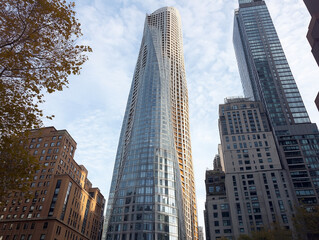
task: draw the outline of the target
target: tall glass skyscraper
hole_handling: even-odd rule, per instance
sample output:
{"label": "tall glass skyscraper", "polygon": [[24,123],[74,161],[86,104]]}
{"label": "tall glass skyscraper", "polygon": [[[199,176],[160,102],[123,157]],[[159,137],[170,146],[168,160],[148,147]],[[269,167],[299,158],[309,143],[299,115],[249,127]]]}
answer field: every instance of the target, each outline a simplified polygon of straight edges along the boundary
{"label": "tall glass skyscraper", "polygon": [[107,240],[165,240],[198,239],[195,189],[193,171],[188,116],[188,97],[184,65],[181,23],[180,16],[177,10],[171,7],[164,7],[146,16],[143,37],[132,83],[122,127],[114,169],[107,209],[105,228]]}
{"label": "tall glass skyscraper", "polygon": [[264,0],[239,0],[239,9],[235,10],[233,40],[237,60],[244,92],[245,96],[253,100],[262,102],[266,110],[272,130],[276,136],[276,140],[281,157],[282,163],[289,172],[291,181],[293,185],[295,197],[300,203],[307,204],[314,204],[318,203],[319,184],[319,137],[317,125],[311,123],[298,89],[284,53],[271,18]]}

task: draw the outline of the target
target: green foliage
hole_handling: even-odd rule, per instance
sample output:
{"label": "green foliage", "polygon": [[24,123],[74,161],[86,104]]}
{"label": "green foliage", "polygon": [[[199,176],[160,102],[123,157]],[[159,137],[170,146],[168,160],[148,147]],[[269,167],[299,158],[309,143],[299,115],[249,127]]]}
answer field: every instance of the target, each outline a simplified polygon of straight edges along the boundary
{"label": "green foliage", "polygon": [[32,178],[32,174],[39,168],[39,164],[37,159],[29,154],[28,150],[25,146],[27,140],[21,140],[21,135],[20,138],[16,137],[3,137],[3,144],[0,145],[0,205],[2,205],[5,198],[9,193],[16,192],[20,192],[24,193],[28,191]]}
{"label": "green foliage", "polygon": [[239,240],[290,240],[292,239],[292,235],[291,231],[285,229],[280,226],[279,224],[275,223],[274,222],[271,229],[262,230],[258,231],[253,231],[251,234],[251,236],[245,235],[240,235],[238,239]]}
{"label": "green foliage", "polygon": [[273,240],[273,234],[269,231],[264,230],[260,231],[256,231],[252,233],[252,239],[255,240]]}
{"label": "green foliage", "polygon": [[294,218],[293,217],[294,225],[298,239],[302,240],[303,239],[314,240],[319,239],[319,206],[314,206],[310,207],[305,206],[301,206],[296,209],[296,214]]}
{"label": "green foliage", "polygon": [[252,240],[252,238],[250,236],[246,235],[240,235],[238,239],[239,240]]}
{"label": "green foliage", "polygon": [[[11,190],[16,190],[22,179],[26,180],[26,173],[35,170],[27,166],[34,161],[15,141],[21,137],[21,133],[33,128],[39,128],[42,124],[43,113],[39,105],[43,103],[44,91],[50,93],[61,90],[69,84],[67,79],[70,74],[79,74],[82,64],[88,59],[84,52],[91,52],[91,47],[76,45],[76,41],[81,35],[80,22],[75,18],[74,3],[64,0],[0,0],[0,127],[0,148],[1,152],[0,195]],[[5,173],[5,169],[9,169],[9,174]],[[17,189],[26,191],[25,187]],[[12,170],[16,168],[16,173]]]}
{"label": "green foliage", "polygon": [[79,74],[82,64],[87,60],[87,56],[83,55],[84,52],[92,51],[89,47],[76,45],[77,38],[81,36],[80,24],[75,17],[74,7],[74,3],[68,3],[64,0],[0,0],[0,100],[1,104],[0,111],[0,135],[8,135],[36,127],[41,125],[42,110],[39,108],[38,104],[43,102],[43,90],[51,93],[57,90],[62,90],[68,83],[67,77],[71,74]]}

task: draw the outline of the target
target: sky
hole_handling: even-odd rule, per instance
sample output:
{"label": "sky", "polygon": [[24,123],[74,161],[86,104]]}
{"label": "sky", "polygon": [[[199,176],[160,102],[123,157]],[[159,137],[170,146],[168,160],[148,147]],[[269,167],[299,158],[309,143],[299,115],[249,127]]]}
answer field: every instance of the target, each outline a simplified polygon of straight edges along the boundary
{"label": "sky", "polygon": [[[119,137],[126,104],[143,32],[145,16],[164,6],[174,6],[181,13],[186,73],[189,95],[189,107],[193,160],[198,208],[199,225],[204,226],[203,212],[205,201],[205,170],[212,169],[213,159],[217,151],[217,146],[220,141],[218,129],[218,105],[224,103],[224,98],[232,96],[243,96],[242,89],[232,42],[233,14],[238,5],[237,0],[95,0],[76,1],[77,17],[82,26],[83,37],[76,42],[80,44],[85,44],[93,47],[93,53],[89,53],[89,59],[84,65],[80,75],[69,77],[69,87],[60,92],[45,95],[46,103],[42,106],[46,115],[55,114],[54,120],[44,119],[44,126],[54,126],[58,129],[66,129],[77,142],[75,157],[77,163],[85,165],[89,173],[88,177],[94,186],[98,187],[107,200]],[[313,101],[319,89],[319,68],[312,55],[310,46],[306,38],[310,16],[302,0],[266,0],[271,15],[287,58],[312,122],[319,124],[319,113]]]}

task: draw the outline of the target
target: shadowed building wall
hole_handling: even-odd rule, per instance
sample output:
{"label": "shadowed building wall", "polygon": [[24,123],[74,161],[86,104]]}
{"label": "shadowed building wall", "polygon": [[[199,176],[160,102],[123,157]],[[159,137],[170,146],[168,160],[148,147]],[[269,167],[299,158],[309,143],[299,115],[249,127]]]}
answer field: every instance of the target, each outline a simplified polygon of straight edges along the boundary
{"label": "shadowed building wall", "polygon": [[[312,53],[318,65],[319,65],[319,1],[317,0],[304,0],[305,3],[311,16],[311,20],[308,29],[307,38],[312,49]],[[319,112],[319,91],[318,93],[315,102],[316,105]]]}
{"label": "shadowed building wall", "polygon": [[307,36],[308,41],[311,46],[313,55],[318,65],[319,65],[319,1],[315,0],[304,0],[305,3],[311,16],[312,17],[310,22],[308,31]]}

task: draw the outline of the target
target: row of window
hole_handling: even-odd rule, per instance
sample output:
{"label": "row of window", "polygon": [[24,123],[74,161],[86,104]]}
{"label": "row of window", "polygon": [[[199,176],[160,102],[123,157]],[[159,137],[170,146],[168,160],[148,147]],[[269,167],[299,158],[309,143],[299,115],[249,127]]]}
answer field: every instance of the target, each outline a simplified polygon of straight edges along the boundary
{"label": "row of window", "polygon": [[[51,142],[50,145],[50,147],[59,146],[61,145],[61,143],[59,140],[58,142],[54,143],[56,142]],[[30,149],[36,148],[40,148],[40,143],[39,143],[35,145],[31,143],[29,146]],[[48,147],[49,145],[50,144],[46,143],[45,142],[44,147]]]}
{"label": "row of window", "polygon": [[[61,135],[57,136],[53,136],[52,139],[53,140],[55,140],[60,139],[58,140],[62,139],[63,136]],[[38,140],[38,142],[42,142],[43,138],[41,137],[39,137]],[[36,138],[32,138],[31,141],[31,142],[35,143],[33,142],[36,142]]]}
{"label": "row of window", "polygon": [[[261,135],[263,139],[266,139],[266,135],[265,133],[263,134],[257,134],[247,135],[247,140],[250,140],[251,138],[255,140],[256,139],[261,139]],[[236,140],[236,136],[232,136],[231,139],[233,142],[240,141],[244,141],[246,140],[246,136],[244,135],[237,135],[237,139]],[[230,138],[231,137],[227,136],[225,138],[226,142],[229,142]]]}

